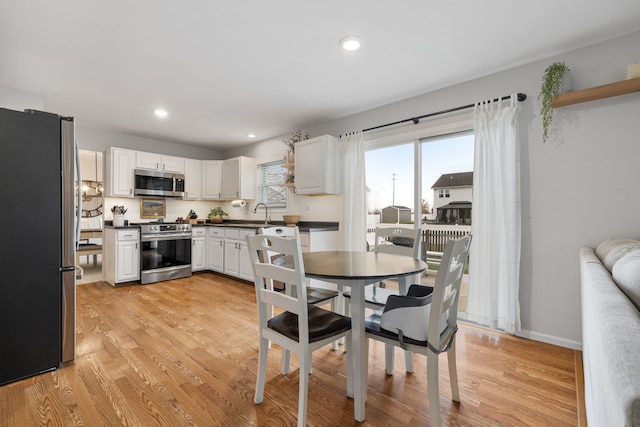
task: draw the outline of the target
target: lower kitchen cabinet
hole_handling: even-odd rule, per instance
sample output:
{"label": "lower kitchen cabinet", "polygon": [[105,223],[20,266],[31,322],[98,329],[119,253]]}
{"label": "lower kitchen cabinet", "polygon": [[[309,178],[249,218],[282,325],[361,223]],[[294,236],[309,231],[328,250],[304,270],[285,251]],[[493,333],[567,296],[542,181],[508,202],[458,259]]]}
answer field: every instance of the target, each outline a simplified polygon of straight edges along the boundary
{"label": "lower kitchen cabinet", "polygon": [[206,270],[208,265],[207,252],[207,227],[193,227],[192,230],[192,257],[191,255],[192,262],[191,266],[192,268],[192,272]]}
{"label": "lower kitchen cabinet", "polygon": [[256,230],[245,230],[234,228],[225,228],[224,261],[224,273],[231,276],[237,277],[244,280],[253,281],[253,274],[246,244],[246,235],[255,234]]}
{"label": "lower kitchen cabinet", "polygon": [[114,287],[121,283],[136,281],[140,279],[140,257],[139,230],[135,229],[123,229],[105,228],[103,235],[103,275],[106,281]]}
{"label": "lower kitchen cabinet", "polygon": [[207,238],[207,268],[213,271],[223,273],[224,271],[224,228],[216,227],[208,227]]}

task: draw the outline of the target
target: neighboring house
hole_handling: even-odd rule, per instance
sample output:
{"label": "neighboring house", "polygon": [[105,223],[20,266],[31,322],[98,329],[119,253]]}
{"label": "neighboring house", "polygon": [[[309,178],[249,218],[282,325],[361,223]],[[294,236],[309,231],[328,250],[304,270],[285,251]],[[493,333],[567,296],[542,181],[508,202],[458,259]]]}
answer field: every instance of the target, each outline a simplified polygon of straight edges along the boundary
{"label": "neighboring house", "polygon": [[411,223],[411,209],[407,207],[403,206],[391,205],[393,206],[388,206],[382,209],[382,223]]}
{"label": "neighboring house", "polygon": [[438,223],[447,224],[471,224],[471,209],[473,178],[473,172],[461,172],[463,173],[442,174],[432,187],[434,194],[434,204],[433,209]]}

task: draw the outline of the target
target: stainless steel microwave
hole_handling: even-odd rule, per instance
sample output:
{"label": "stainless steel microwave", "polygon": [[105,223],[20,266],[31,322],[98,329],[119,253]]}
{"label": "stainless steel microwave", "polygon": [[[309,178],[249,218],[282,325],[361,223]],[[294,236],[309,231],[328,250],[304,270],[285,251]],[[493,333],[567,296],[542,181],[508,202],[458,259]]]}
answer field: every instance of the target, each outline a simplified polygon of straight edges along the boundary
{"label": "stainless steel microwave", "polygon": [[185,189],[185,179],[184,174],[163,171],[159,171],[139,169],[135,169],[135,195],[152,196],[177,197],[183,197]]}

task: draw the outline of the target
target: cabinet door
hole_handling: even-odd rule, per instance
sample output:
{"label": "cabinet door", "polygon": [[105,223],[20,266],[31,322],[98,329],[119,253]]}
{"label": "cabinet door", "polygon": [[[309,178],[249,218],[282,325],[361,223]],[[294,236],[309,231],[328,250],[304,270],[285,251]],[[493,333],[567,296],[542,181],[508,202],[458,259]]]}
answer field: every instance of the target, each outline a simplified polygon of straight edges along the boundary
{"label": "cabinet door", "polygon": [[221,179],[222,161],[202,161],[202,199],[209,200],[219,200],[222,198]]}
{"label": "cabinet door", "polygon": [[136,242],[128,241],[117,243],[117,278],[117,282],[122,282],[135,280],[139,280],[139,250],[137,240]]}
{"label": "cabinet door", "polygon": [[234,199],[240,197],[240,157],[224,160],[222,164],[222,195],[224,199]]}
{"label": "cabinet door", "polygon": [[246,242],[240,242],[239,267],[239,277],[242,279],[253,282],[254,280],[253,272]]}
{"label": "cabinet door", "polygon": [[175,172],[184,173],[185,171],[184,158],[171,156],[161,156],[161,170],[171,172]]}
{"label": "cabinet door", "polygon": [[240,242],[237,240],[231,240],[225,239],[224,252],[224,273],[234,277],[239,277],[239,255],[240,253],[239,248]]}
{"label": "cabinet door", "polygon": [[136,152],[136,168],[144,169],[157,170],[161,170],[161,161],[162,163],[161,155],[154,153],[140,152]]}
{"label": "cabinet door", "polygon": [[340,172],[341,170],[338,149],[338,139],[328,135],[322,136],[296,143],[295,156],[295,185],[297,194],[340,194]]}
{"label": "cabinet door", "polygon": [[111,148],[107,155],[107,168],[108,178],[106,183],[107,195],[113,197],[134,197],[133,190],[135,162],[135,152],[130,150],[115,148]]}
{"label": "cabinet door", "polygon": [[206,269],[206,239],[203,237],[193,237],[192,240],[192,271],[200,271]]}
{"label": "cabinet door", "polygon": [[189,159],[185,159],[184,163],[185,175],[185,193],[184,200],[199,200],[201,197],[201,161]]}
{"label": "cabinet door", "polygon": [[256,160],[248,157],[242,156],[225,160],[222,162],[222,195],[224,199],[233,199],[237,198],[246,199],[255,199],[256,185]]}
{"label": "cabinet door", "polygon": [[213,271],[222,272],[224,271],[224,239],[220,238],[208,238],[208,268]]}

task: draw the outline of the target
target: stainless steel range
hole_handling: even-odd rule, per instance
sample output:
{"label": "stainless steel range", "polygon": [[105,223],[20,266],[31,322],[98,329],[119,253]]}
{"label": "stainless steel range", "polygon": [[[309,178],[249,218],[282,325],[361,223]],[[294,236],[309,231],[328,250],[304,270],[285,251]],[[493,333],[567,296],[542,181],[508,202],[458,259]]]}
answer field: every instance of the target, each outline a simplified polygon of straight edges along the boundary
{"label": "stainless steel range", "polygon": [[192,230],[190,224],[165,223],[146,223],[140,224],[141,234],[141,284],[145,284],[191,276],[191,264]]}

